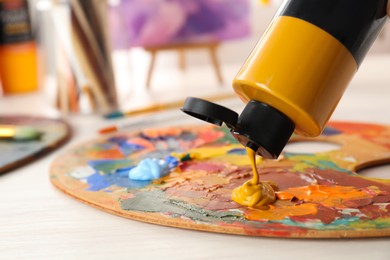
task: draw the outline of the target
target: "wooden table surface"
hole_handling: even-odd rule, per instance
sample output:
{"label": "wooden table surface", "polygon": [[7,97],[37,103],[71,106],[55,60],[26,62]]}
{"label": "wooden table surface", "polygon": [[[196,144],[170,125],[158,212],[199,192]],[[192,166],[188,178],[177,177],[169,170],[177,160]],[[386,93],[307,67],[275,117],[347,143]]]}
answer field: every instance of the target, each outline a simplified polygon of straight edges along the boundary
{"label": "wooden table surface", "polygon": [[[97,129],[108,124],[98,115],[74,115],[65,117],[73,129],[73,137],[69,143],[39,160],[13,171],[0,176],[0,259],[162,259],[345,259],[390,259],[390,238],[329,240],[287,239],[235,236],[178,229],[143,223],[115,216],[85,205],[67,196],[55,188],[49,181],[49,167],[52,161],[68,148],[97,136]],[[331,119],[386,124],[390,124],[390,55],[383,55],[368,56],[344,96]],[[9,114],[56,115],[55,111],[49,108],[40,94],[18,96],[9,96],[0,98],[0,114]],[[165,124],[195,122],[177,111],[170,111],[163,115],[175,119]],[[240,108],[241,104],[237,98],[220,103]]]}

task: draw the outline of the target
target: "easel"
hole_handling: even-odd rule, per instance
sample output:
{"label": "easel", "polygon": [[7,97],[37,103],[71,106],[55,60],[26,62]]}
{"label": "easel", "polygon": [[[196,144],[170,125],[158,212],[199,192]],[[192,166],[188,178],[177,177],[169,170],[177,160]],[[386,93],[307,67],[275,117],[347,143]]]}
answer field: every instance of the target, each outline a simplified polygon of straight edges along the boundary
{"label": "easel", "polygon": [[208,49],[210,55],[211,61],[215,71],[218,81],[222,86],[223,80],[222,74],[220,69],[220,65],[218,60],[216,51],[219,46],[219,42],[210,42],[208,43],[197,43],[174,45],[167,45],[155,47],[145,47],[144,49],[151,54],[151,60],[147,75],[146,84],[147,88],[150,89],[151,85],[152,76],[155,64],[157,52],[162,51],[173,50],[177,50],[179,55],[179,68],[184,71],[186,67],[185,52],[187,50],[204,48]]}

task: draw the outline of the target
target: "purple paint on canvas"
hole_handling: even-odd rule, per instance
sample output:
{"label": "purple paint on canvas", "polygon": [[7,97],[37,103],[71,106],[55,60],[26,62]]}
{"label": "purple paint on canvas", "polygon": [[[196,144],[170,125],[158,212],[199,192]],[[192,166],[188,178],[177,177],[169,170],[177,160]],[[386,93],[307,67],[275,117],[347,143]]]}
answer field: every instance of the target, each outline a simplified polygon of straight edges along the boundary
{"label": "purple paint on canvas", "polygon": [[109,10],[109,18],[113,49],[119,49],[128,48],[132,46],[157,46],[182,43],[205,42],[222,41],[241,38],[249,36],[250,32],[250,26],[249,17],[250,9],[248,0],[221,0],[217,1],[203,0],[152,0],[148,1],[140,0],[122,0],[118,6],[112,6]]}

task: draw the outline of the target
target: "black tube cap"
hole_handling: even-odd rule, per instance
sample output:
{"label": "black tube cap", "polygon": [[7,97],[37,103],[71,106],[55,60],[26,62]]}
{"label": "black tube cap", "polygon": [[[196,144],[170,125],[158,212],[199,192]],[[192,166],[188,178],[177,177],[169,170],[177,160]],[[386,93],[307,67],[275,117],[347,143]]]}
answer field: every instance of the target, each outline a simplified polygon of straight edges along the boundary
{"label": "black tube cap", "polygon": [[246,106],[239,117],[233,134],[242,144],[251,148],[265,158],[276,159],[280,154],[286,145],[289,139],[293,133],[296,125],[285,115],[271,106],[264,103],[252,100]]}
{"label": "black tube cap", "polygon": [[231,129],[235,127],[237,123],[238,115],[237,113],[223,106],[198,98],[188,97],[185,101],[183,106],[181,110],[186,113],[201,120],[220,126],[224,123]]}
{"label": "black tube cap", "polygon": [[220,126],[224,123],[230,128],[233,135],[243,146],[249,147],[257,153],[265,158],[272,159],[277,159],[284,148],[292,134],[295,128],[294,123],[286,116],[271,106],[264,103],[252,100],[245,107],[240,116],[235,112],[227,108],[211,102],[201,99],[192,97],[188,97],[185,102],[181,110],[186,113],[201,120]]}

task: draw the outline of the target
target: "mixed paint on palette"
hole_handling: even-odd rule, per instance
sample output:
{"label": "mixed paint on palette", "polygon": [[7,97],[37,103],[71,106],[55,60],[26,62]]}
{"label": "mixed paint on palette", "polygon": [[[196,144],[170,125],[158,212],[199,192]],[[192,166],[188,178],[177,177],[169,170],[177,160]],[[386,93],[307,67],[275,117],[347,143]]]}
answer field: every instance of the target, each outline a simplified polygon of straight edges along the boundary
{"label": "mixed paint on palette", "polygon": [[[169,226],[216,232],[256,236],[297,237],[359,237],[390,236],[390,180],[369,178],[356,174],[357,169],[390,161],[390,127],[369,124],[338,122],[331,122],[322,135],[314,140],[341,144],[339,149],[317,153],[293,153],[284,152],[278,160],[264,160],[257,166],[261,181],[270,181],[278,185],[276,202],[268,207],[259,209],[241,206],[231,199],[232,190],[252,178],[252,171],[249,159],[244,148],[231,136],[228,129],[209,126],[199,126],[152,129],[129,133],[119,133],[80,145],[68,151],[53,162],[51,169],[51,179],[54,185],[68,194],[105,211],[132,219]],[[141,171],[150,175],[146,178],[132,178],[130,173],[146,159],[159,163],[144,164]],[[294,136],[290,142],[313,141],[313,139]],[[156,173],[164,173],[160,176]]]}
{"label": "mixed paint on palette", "polygon": [[25,140],[24,141],[18,140],[0,139],[0,173],[6,172],[26,164],[34,160],[39,158],[46,153],[55,149],[66,142],[70,135],[70,128],[64,121],[60,120],[41,117],[17,115],[0,116],[0,125],[4,125],[24,127],[30,127],[42,134],[39,139]]}

